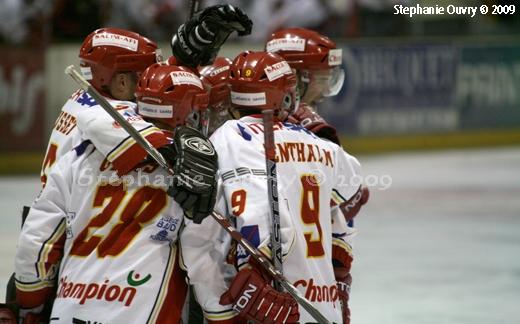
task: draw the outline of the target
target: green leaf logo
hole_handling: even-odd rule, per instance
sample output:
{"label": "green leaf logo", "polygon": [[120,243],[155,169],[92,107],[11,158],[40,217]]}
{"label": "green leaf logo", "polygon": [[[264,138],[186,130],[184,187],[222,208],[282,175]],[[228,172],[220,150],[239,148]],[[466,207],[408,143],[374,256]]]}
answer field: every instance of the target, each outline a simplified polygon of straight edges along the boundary
{"label": "green leaf logo", "polygon": [[152,276],[149,274],[142,279],[140,281],[140,275],[139,273],[135,273],[134,275],[134,270],[133,270],[129,272],[127,279],[127,281],[129,285],[134,287],[139,286],[149,281]]}

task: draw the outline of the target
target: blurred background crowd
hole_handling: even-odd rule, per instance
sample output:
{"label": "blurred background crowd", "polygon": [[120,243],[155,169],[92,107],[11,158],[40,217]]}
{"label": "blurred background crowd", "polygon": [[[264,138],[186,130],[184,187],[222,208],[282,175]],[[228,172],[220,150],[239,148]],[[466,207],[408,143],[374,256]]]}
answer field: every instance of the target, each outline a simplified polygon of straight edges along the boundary
{"label": "blurred background crowd", "polygon": [[[230,37],[220,54],[232,58],[241,51],[263,49],[266,39],[273,31],[285,27],[305,27],[329,36],[343,51],[342,65],[346,72],[345,82],[339,94],[321,103],[319,112],[337,128],[341,136],[348,137],[348,149],[354,153],[376,153],[400,150],[475,146],[520,143],[520,4],[516,1],[504,0],[200,0],[200,8],[226,2],[240,7],[254,21],[253,33],[246,37]],[[172,35],[187,18],[191,0],[2,0],[0,5],[0,117],[4,126],[0,130],[0,174],[37,172],[50,130],[64,101],[76,87],[64,74],[63,70],[67,65],[77,63],[78,49],[85,35],[100,27],[118,27],[135,31],[158,42],[165,56],[170,55],[169,41]],[[489,6],[500,6],[510,11],[499,15],[478,13],[473,17],[466,15],[416,15],[412,17],[395,14],[395,6]]]}
{"label": "blurred background crowd", "polygon": [[[419,0],[274,0],[251,1],[246,0],[230,0],[226,2],[239,6],[252,17],[255,26],[251,41],[263,41],[273,30],[288,26],[299,26],[314,29],[333,38],[381,37],[390,36],[513,34],[520,31],[520,15],[478,15],[470,20],[464,16],[449,15],[417,16],[411,18],[401,15],[394,15],[394,5],[453,5],[462,6],[488,4],[510,4],[508,0],[443,0],[439,1]],[[166,40],[186,18],[189,1],[184,0],[4,0],[0,2],[0,42],[11,44],[37,46],[52,42],[79,41],[91,31],[101,26],[109,26],[130,29],[158,40]],[[216,0],[202,1],[205,6],[224,2]]]}

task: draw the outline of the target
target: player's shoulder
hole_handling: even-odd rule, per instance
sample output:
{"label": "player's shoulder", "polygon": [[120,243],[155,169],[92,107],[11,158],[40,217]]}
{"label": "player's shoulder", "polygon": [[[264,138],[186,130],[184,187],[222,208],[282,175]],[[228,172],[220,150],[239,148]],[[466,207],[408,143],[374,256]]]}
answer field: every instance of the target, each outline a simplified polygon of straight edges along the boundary
{"label": "player's shoulder", "polygon": [[217,143],[213,143],[213,141],[217,142],[221,140],[223,138],[230,139],[229,136],[235,136],[232,134],[236,134],[239,135],[240,131],[239,121],[237,120],[228,120],[216,129],[210,137],[210,139],[214,145]]}
{"label": "player's shoulder", "polygon": [[77,90],[73,92],[64,105],[63,110],[67,111],[68,110],[72,111],[93,107],[97,105],[97,103],[94,98],[93,98],[86,92],[82,90]]}
{"label": "player's shoulder", "polygon": [[133,110],[135,111],[137,106],[136,102],[119,100],[112,99],[108,99],[108,101],[116,110],[121,111]]}

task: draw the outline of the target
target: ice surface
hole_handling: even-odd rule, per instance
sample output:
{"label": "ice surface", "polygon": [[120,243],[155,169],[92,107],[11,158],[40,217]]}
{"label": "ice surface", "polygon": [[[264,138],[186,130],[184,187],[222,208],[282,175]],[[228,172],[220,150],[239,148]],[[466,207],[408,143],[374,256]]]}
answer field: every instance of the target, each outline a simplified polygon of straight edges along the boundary
{"label": "ice surface", "polygon": [[0,177],[0,277],[0,302],[5,301],[5,288],[10,276],[14,269],[14,258],[16,246],[21,224],[21,212],[24,205],[30,205],[40,190],[41,184],[39,177],[32,176],[30,177]]}
{"label": "ice surface", "polygon": [[[352,323],[357,324],[503,324],[519,324],[520,288],[520,147],[483,150],[470,150],[399,154],[361,158],[366,179],[371,181],[371,200],[355,221],[360,233],[355,239],[355,255],[351,303]],[[0,209],[3,215],[0,230],[0,301],[5,297],[4,287],[13,268],[13,260],[20,221],[19,211],[22,205],[29,203],[38,192],[40,185],[37,177],[13,178],[0,178]],[[389,175],[393,184],[386,190],[380,190],[384,185],[380,182],[388,180]]]}
{"label": "ice surface", "polygon": [[355,222],[359,230],[354,249],[356,255],[353,268],[352,307],[352,323],[359,324],[413,324],[500,323],[509,324],[520,323],[518,312],[520,301],[520,148],[507,149],[454,151],[392,155],[362,159],[365,175],[392,175],[392,186],[386,191],[371,188],[371,200]]}

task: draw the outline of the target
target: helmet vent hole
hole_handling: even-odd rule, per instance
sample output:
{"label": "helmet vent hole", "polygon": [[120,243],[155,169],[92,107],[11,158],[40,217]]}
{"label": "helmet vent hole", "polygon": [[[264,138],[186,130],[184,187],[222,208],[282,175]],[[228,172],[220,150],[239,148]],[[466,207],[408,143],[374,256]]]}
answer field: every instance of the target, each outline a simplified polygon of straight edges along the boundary
{"label": "helmet vent hole", "polygon": [[170,86],[164,90],[165,93],[174,91],[175,86],[173,85]]}

